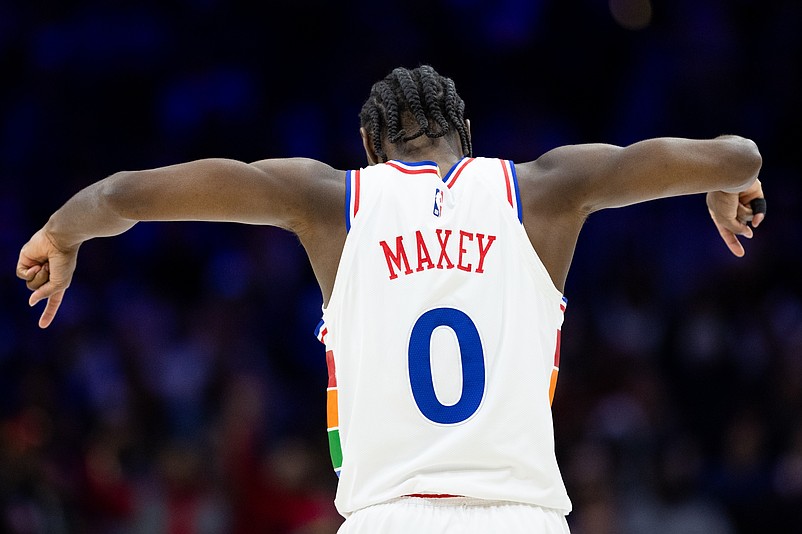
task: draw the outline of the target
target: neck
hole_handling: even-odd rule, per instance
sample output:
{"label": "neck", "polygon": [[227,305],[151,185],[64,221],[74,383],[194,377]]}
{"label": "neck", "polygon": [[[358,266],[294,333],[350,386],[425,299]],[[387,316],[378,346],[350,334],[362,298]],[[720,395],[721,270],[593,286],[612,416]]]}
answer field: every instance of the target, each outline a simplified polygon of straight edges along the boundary
{"label": "neck", "polygon": [[456,162],[463,158],[463,154],[461,146],[458,142],[455,144],[452,139],[444,138],[429,138],[424,136],[410,141],[388,146],[387,154],[388,158],[403,161],[434,161],[438,166],[444,172],[451,168]]}

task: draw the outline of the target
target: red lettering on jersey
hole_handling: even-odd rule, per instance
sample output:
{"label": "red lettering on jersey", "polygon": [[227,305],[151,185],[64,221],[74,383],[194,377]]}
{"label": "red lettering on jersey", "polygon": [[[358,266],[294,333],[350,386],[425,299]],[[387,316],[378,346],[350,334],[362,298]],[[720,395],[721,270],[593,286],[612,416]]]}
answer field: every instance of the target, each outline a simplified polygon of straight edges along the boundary
{"label": "red lettering on jersey", "polygon": [[[483,265],[488,251],[495,240],[497,236],[490,235],[486,236],[478,232],[476,235],[478,241],[479,257],[479,262],[475,271],[477,273],[483,273]],[[483,245],[484,237],[488,238],[487,246],[485,248]]]}
{"label": "red lettering on jersey", "polygon": [[460,230],[459,249],[458,261],[457,268],[467,272],[471,272],[472,264],[463,265],[463,254],[468,251],[463,246],[465,237],[467,237],[468,241],[472,241],[474,234]]}
{"label": "red lettering on jersey", "polygon": [[[395,280],[402,274],[407,275],[432,269],[451,269],[455,267],[465,272],[484,273],[484,266],[490,250],[498,236],[453,229],[437,229],[433,231],[436,235],[440,253],[436,265],[430,251],[423,230],[416,230],[414,238],[416,242],[417,264],[410,263],[402,236],[395,236],[395,247],[393,248],[384,240],[379,242],[387,264],[390,280]],[[459,232],[459,239],[449,247],[449,239],[455,232]],[[449,254],[458,256],[456,264],[451,259]],[[430,235],[429,243],[433,242]],[[408,239],[413,238],[408,234]],[[411,265],[415,266],[414,272]]]}
{"label": "red lettering on jersey", "polygon": [[396,249],[395,254],[392,253],[388,245],[384,240],[380,242],[387,264],[390,274],[389,278],[392,280],[398,277],[398,276],[393,268],[393,263],[400,272],[402,260],[405,268],[404,274],[408,275],[412,273],[403,244],[403,236],[396,236]]}
{"label": "red lettering on jersey", "polygon": [[[436,232],[439,243],[441,250],[437,266],[438,269],[443,269],[443,258],[447,262],[446,267],[448,269],[452,269],[454,265],[449,258],[446,251],[446,247],[449,238],[453,230],[447,230],[437,229]],[[443,239],[443,232],[445,237]]]}
{"label": "red lettering on jersey", "polygon": [[429,253],[422,235],[419,229],[416,233],[417,246],[418,264],[416,271],[419,272],[424,270],[424,262],[426,265],[426,269],[430,269],[434,268],[434,264],[431,260]]}

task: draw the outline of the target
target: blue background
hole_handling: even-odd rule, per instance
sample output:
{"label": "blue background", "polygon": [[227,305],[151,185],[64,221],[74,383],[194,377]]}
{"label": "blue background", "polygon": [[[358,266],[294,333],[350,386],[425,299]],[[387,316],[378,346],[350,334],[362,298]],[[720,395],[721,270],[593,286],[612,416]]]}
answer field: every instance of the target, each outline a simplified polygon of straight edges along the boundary
{"label": "blue background", "polygon": [[[356,116],[372,84],[397,66],[428,64],[455,80],[471,120],[475,154],[526,161],[564,143],[604,142],[623,145],[656,135],[703,138],[732,133],[755,139],[765,159],[762,174],[769,215],[741,260],[730,255],[708,218],[703,195],[668,199],[593,214],[583,230],[568,283],[561,370],[554,406],[557,452],[575,509],[568,519],[574,533],[790,532],[802,522],[802,319],[800,183],[802,104],[802,4],[794,0],[611,0],[462,0],[366,2],[176,0],[150,3],[123,1],[0,3],[0,264],[6,267],[0,282],[0,519],[8,532],[331,533],[340,522],[331,504],[336,481],[328,463],[325,424],[326,367],[322,348],[312,334],[320,316],[320,295],[298,240],[279,229],[207,223],[142,223],[123,236],[84,243],[73,285],[53,326],[41,332],[14,269],[20,246],[77,190],[116,171],[149,168],[208,156],[246,160],[307,155],[344,169],[365,165]],[[640,28],[619,15],[631,7],[651,7],[649,23]]]}

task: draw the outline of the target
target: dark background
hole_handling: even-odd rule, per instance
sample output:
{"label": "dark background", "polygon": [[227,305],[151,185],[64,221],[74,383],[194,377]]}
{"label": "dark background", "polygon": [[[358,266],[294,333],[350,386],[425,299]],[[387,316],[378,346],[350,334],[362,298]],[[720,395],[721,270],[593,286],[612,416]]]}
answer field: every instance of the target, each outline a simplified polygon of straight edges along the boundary
{"label": "dark background", "polygon": [[568,283],[561,372],[554,405],[557,452],[575,509],[568,519],[574,533],[796,533],[802,521],[802,286],[800,282],[800,136],[802,80],[802,4],[796,0],[580,0],[281,1],[256,3],[214,1],[4,2],[0,1],[0,257],[6,275],[0,278],[0,526],[12,533],[333,533],[340,521],[331,503],[337,480],[329,466],[325,428],[325,362],[313,331],[320,317],[321,296],[296,238],[275,228],[205,223],[142,223],[123,236],[84,243],[73,285],[53,326],[43,332],[35,326],[42,307],[27,308],[27,289],[13,274],[20,246],[77,190],[116,171],[148,168],[209,156],[247,160],[308,155],[344,169],[365,165],[356,118],[371,85],[394,67],[428,63],[455,81],[471,119],[476,154],[526,161],[564,143],[605,142],[623,145],[654,136],[712,137],[733,132],[755,140],[765,158],[761,177],[768,200],[768,217],[741,260],[729,254],[708,217],[703,195],[666,199],[592,215],[582,233]]}

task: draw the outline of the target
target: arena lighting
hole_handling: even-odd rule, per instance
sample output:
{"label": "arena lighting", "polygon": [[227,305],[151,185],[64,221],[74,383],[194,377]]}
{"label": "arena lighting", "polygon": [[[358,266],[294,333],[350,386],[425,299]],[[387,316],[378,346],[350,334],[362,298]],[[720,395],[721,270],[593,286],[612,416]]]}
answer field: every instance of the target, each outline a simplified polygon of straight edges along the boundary
{"label": "arena lighting", "polygon": [[652,16],[652,5],[650,0],[609,0],[609,8],[612,16],[617,23],[625,29],[634,30],[638,30],[646,28],[651,22]]}

